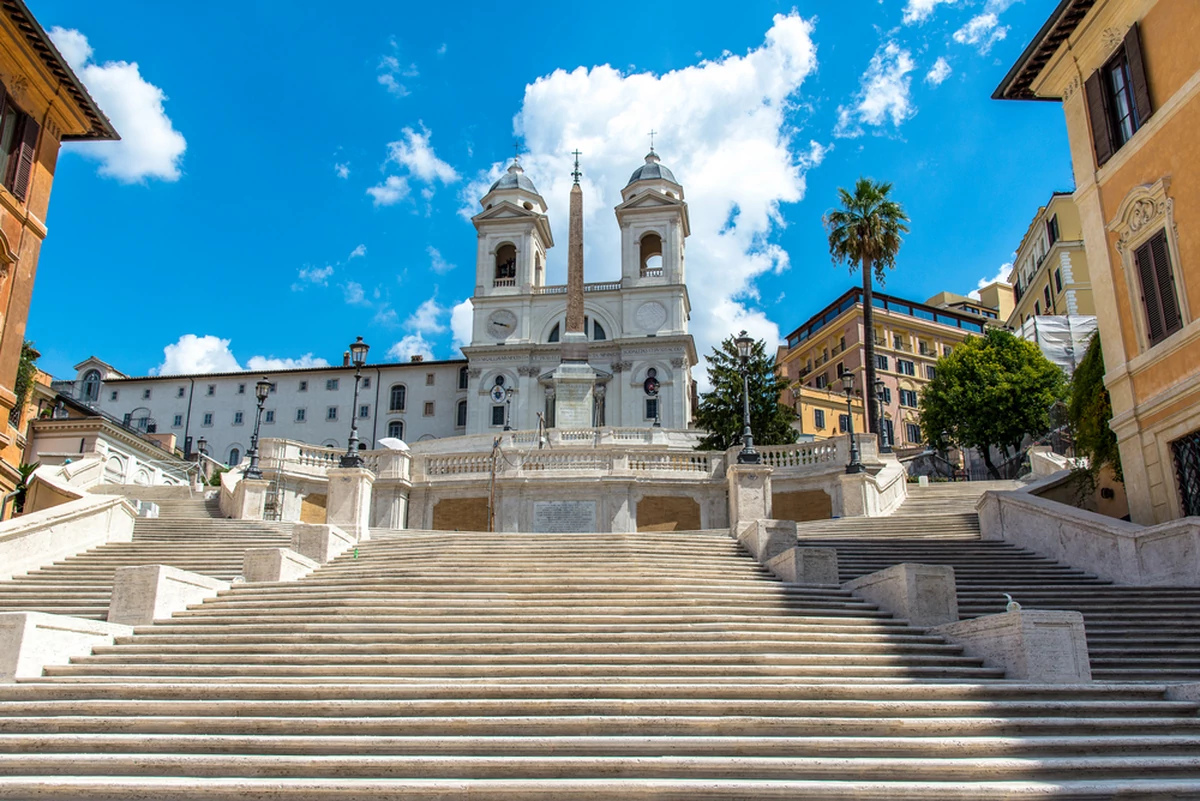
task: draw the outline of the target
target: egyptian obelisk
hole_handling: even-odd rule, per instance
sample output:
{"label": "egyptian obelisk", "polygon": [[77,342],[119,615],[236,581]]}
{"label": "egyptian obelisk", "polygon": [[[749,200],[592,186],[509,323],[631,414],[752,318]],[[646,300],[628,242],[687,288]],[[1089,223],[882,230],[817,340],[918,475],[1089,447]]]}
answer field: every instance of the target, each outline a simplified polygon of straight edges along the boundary
{"label": "egyptian obelisk", "polygon": [[594,426],[594,392],[596,373],[588,362],[588,337],[585,329],[584,296],[582,189],[580,185],[579,151],[575,151],[574,183],[570,193],[569,218],[567,305],[565,329],[562,339],[560,364],[553,374],[555,389],[555,426],[561,428],[588,428]]}

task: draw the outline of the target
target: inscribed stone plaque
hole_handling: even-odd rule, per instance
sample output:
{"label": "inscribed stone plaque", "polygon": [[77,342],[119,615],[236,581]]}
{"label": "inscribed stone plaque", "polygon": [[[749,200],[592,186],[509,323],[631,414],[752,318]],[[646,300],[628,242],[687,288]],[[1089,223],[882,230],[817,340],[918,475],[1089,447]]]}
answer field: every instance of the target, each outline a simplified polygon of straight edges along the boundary
{"label": "inscribed stone plaque", "polygon": [[534,503],[533,532],[538,533],[594,533],[596,529],[596,501],[540,501]]}

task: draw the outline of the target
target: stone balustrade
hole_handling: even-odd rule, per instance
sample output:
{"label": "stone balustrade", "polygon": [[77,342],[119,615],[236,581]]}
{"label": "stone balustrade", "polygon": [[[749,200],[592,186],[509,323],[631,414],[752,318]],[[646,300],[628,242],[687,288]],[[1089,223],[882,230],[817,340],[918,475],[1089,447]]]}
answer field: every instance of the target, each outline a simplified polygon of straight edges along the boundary
{"label": "stone balustrade", "polygon": [[[304,476],[324,477],[328,470],[340,467],[340,461],[345,451],[339,448],[316,446],[287,439],[263,439],[260,446],[260,465],[264,471],[277,471]],[[411,476],[411,455],[405,451],[389,449],[378,449],[359,452],[365,466],[383,480],[389,479],[407,481]]]}

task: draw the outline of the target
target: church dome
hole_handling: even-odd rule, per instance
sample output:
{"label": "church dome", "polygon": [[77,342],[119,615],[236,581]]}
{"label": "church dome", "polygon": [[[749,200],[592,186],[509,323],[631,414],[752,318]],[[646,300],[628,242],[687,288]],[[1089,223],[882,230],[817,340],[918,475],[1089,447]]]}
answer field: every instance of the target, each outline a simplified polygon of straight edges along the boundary
{"label": "church dome", "polygon": [[505,174],[492,185],[489,191],[520,189],[535,194],[539,194],[534,184],[524,173],[523,169],[518,162],[514,161]]}
{"label": "church dome", "polygon": [[645,164],[635,170],[630,179],[627,186],[639,181],[661,179],[677,184],[678,182],[672,172],[665,166],[661,165],[658,155],[652,150],[645,156]]}

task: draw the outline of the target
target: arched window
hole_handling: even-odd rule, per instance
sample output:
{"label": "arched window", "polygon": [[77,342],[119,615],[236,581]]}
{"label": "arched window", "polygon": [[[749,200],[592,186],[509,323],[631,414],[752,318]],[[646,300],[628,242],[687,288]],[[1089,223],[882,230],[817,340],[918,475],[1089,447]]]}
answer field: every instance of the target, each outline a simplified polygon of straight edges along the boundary
{"label": "arched window", "polygon": [[602,326],[599,321],[595,321],[593,329],[593,339],[597,341],[607,340],[607,336],[605,330]]}
{"label": "arched window", "polygon": [[553,328],[552,328],[548,337],[548,342],[554,343],[560,341],[560,324],[556,323]]}
{"label": "arched window", "polygon": [[99,396],[101,381],[101,376],[98,370],[93,369],[85,373],[83,380],[83,400],[86,402],[93,402],[98,400]]}
{"label": "arched window", "polygon": [[467,422],[467,400],[460,400],[457,405],[456,414],[456,427],[465,427]]}
{"label": "arched window", "polygon": [[230,449],[227,465],[234,466],[240,464],[240,456],[241,456],[239,448],[235,447]]}
{"label": "arched window", "polygon": [[516,275],[516,249],[514,245],[506,243],[497,248],[495,262],[495,286],[514,286]]}
{"label": "arched window", "polygon": [[404,440],[404,423],[400,420],[393,420],[388,422],[387,431],[387,436],[392,438]]}
{"label": "arched window", "polygon": [[402,384],[396,384],[391,387],[389,395],[389,411],[394,412],[402,412],[406,410],[406,386]]}
{"label": "arched window", "polygon": [[469,385],[469,373],[467,365],[460,368],[458,375],[458,389],[463,390],[467,389]]}
{"label": "arched window", "polygon": [[663,272],[663,248],[661,236],[651,232],[644,235],[640,241],[640,276],[645,277],[661,276]]}

